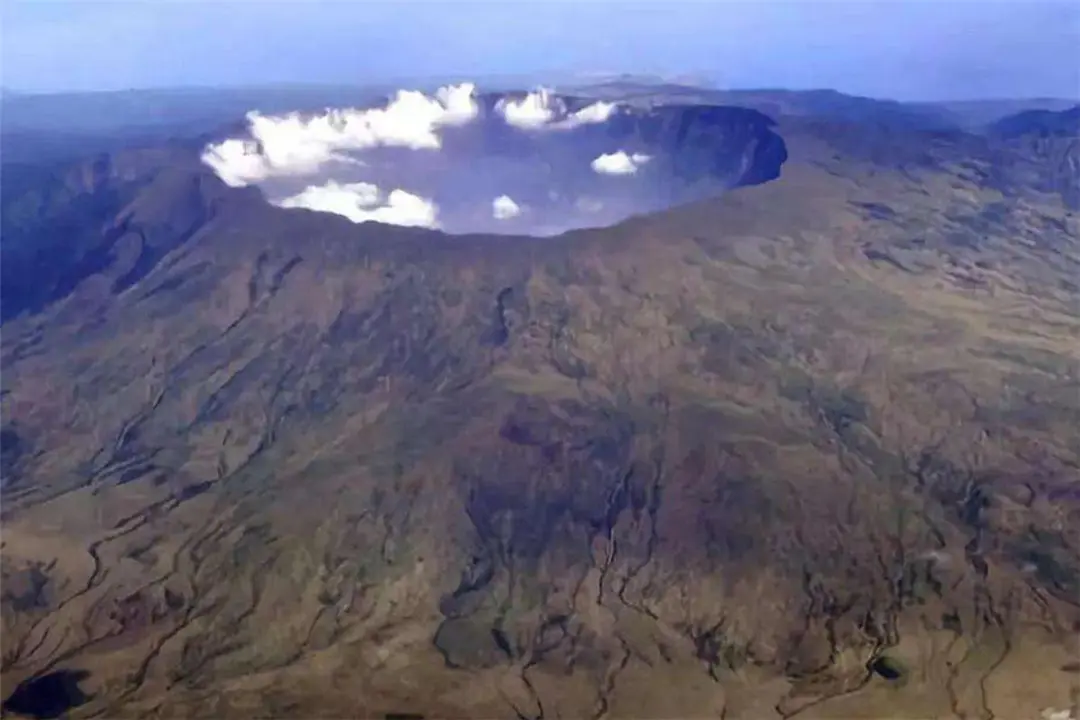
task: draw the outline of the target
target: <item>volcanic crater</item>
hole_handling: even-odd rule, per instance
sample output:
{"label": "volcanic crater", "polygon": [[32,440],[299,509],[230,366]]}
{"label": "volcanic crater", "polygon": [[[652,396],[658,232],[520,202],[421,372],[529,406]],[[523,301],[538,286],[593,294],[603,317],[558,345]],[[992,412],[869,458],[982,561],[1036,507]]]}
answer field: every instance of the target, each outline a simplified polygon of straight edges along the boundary
{"label": "volcanic crater", "polygon": [[400,92],[379,107],[276,116],[248,115],[247,135],[207,146],[203,159],[230,185],[257,185],[274,205],[341,214],[357,222],[372,221],[437,228],[447,232],[552,235],[572,229],[612,225],[634,215],[650,213],[719,194],[733,187],[758,184],[778,177],[788,152],[770,117],[749,108],[689,104],[646,107],[597,101],[542,89],[527,93],[477,93],[473,85],[440,88],[433,97],[410,91]]}

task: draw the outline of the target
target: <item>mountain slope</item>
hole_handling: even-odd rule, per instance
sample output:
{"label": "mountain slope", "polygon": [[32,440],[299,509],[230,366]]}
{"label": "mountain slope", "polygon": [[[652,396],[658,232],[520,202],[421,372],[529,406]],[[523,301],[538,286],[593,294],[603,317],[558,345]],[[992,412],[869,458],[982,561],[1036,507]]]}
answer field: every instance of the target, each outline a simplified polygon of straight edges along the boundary
{"label": "mountain slope", "polygon": [[1058,195],[1016,180],[1013,150],[989,141],[878,130],[840,137],[830,124],[788,118],[777,126],[790,154],[779,180],[610,228],[541,239],[440,235],[270,207],[255,194],[229,190],[199,171],[163,167],[125,203],[111,227],[158,228],[175,242],[130,281],[115,262],[36,311],[3,324],[4,507],[3,680],[9,711],[27,711],[61,673],[88,672],[68,694],[75,716],[571,716],[882,717],[1025,717],[1068,705],[1078,666],[1071,634],[1080,627],[1080,435],[1079,220]]}

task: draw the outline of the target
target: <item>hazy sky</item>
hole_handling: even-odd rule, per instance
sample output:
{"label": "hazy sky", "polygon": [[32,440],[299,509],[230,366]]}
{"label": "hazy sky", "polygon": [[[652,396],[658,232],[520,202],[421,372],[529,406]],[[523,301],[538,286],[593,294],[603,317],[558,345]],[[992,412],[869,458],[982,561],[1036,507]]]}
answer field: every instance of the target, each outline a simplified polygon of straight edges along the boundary
{"label": "hazy sky", "polygon": [[1080,96],[1080,0],[907,0],[817,1],[715,0],[644,2],[530,0],[474,3],[401,0],[382,2],[306,0],[129,0],[125,2],[6,0],[1,4],[3,86],[20,90],[107,89],[193,85],[232,85],[286,82],[361,83],[379,79],[452,73],[466,76],[576,71],[686,73],[705,76],[724,87],[827,87],[858,94],[909,99],[1058,96]]}

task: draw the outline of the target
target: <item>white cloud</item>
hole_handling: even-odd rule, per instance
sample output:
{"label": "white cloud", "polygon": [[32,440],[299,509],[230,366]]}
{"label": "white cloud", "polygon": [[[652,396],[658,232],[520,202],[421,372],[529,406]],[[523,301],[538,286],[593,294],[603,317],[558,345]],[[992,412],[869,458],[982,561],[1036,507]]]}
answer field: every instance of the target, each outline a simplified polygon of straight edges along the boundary
{"label": "white cloud", "polygon": [[616,110],[617,105],[613,103],[597,102],[569,115],[570,116],[555,125],[560,128],[571,128],[586,124],[593,124],[606,122]]}
{"label": "white cloud", "polygon": [[492,202],[493,218],[500,220],[510,219],[518,216],[521,212],[521,208],[513,199],[506,195],[501,195]]}
{"label": "white cloud", "polygon": [[496,105],[496,111],[501,114],[505,121],[512,126],[527,130],[548,129],[571,129],[586,124],[606,122],[618,107],[615,103],[597,102],[568,115],[565,103],[549,89],[541,87],[518,100],[502,99]]}
{"label": "white cloud", "polygon": [[466,84],[441,88],[431,98],[418,91],[399,91],[385,107],[365,110],[351,109],[332,109],[321,115],[305,116],[295,113],[282,116],[265,116],[255,112],[247,114],[250,137],[246,139],[229,139],[205,149],[202,158],[228,185],[240,186],[256,183],[269,177],[312,174],[331,161],[353,161],[344,151],[358,151],[379,146],[395,146],[416,149],[437,149],[442,145],[436,130],[444,126],[466,124],[478,115],[474,84]]}
{"label": "white cloud", "polygon": [[535,129],[543,127],[559,116],[565,114],[565,106],[561,99],[554,95],[551,90],[542,87],[530,93],[520,100],[514,100],[505,98],[496,103],[496,109],[510,125],[524,129]]}
{"label": "white cloud", "polygon": [[400,189],[393,190],[385,198],[377,186],[367,183],[340,184],[332,181],[320,186],[310,186],[298,194],[276,202],[279,206],[287,208],[302,208],[341,215],[357,223],[372,221],[395,225],[429,227],[437,227],[437,206],[429,200]]}
{"label": "white cloud", "polygon": [[479,109],[475,99],[476,87],[474,83],[462,83],[455,86],[445,86],[438,89],[435,94],[437,101],[444,107],[444,113],[440,123],[446,125],[459,125],[466,124],[472,120],[478,115]]}
{"label": "white cloud", "polygon": [[637,153],[630,155],[623,151],[618,151],[614,153],[600,155],[592,161],[591,166],[595,172],[603,174],[620,175],[633,174],[644,164],[651,159],[648,155]]}
{"label": "white cloud", "polygon": [[241,187],[264,178],[271,173],[266,158],[259,152],[257,143],[251,140],[237,139],[228,139],[218,144],[207,146],[202,155],[203,162],[212,168],[219,177],[229,186]]}

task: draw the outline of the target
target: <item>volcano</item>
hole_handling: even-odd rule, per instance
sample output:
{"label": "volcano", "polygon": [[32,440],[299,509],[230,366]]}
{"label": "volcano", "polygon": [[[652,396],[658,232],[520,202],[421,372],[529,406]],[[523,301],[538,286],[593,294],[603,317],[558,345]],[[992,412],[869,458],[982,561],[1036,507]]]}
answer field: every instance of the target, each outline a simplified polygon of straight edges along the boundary
{"label": "volcano", "polygon": [[[664,88],[649,94],[408,94],[367,110],[258,114],[136,141],[79,144],[87,156],[55,162],[27,147],[3,168],[0,434],[3,540],[0,592],[3,713],[17,717],[395,717],[640,718],[1065,717],[1076,696],[1080,621],[1080,303],[1077,128],[1056,111],[1012,117],[986,129],[928,127],[903,108],[818,98],[783,97],[794,115],[733,108],[702,91]],[[396,100],[411,108],[406,123],[387,111]]]}

